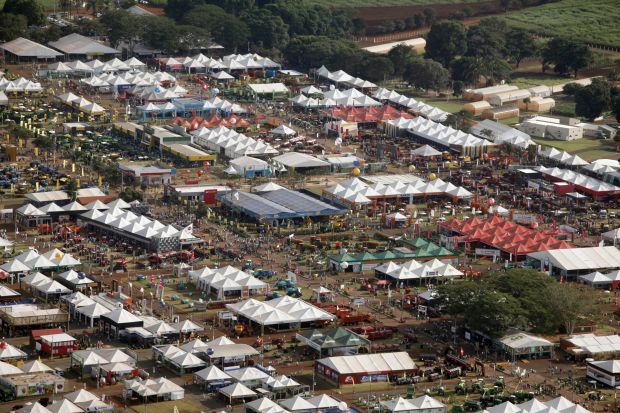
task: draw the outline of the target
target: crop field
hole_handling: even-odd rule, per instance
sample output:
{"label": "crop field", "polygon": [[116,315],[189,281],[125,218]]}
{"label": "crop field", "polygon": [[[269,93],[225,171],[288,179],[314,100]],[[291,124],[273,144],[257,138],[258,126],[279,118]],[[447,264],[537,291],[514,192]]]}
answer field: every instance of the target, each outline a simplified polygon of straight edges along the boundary
{"label": "crop field", "polygon": [[421,6],[445,4],[448,5],[453,4],[481,3],[479,0],[351,0],[304,0],[305,3],[318,4],[329,7],[351,7],[355,8],[360,7],[379,7],[402,6]]}
{"label": "crop field", "polygon": [[602,45],[620,47],[620,26],[618,22],[620,18],[620,7],[617,0],[563,0],[557,2],[509,13],[504,16],[510,26],[518,27],[533,31],[545,36],[567,36]]}

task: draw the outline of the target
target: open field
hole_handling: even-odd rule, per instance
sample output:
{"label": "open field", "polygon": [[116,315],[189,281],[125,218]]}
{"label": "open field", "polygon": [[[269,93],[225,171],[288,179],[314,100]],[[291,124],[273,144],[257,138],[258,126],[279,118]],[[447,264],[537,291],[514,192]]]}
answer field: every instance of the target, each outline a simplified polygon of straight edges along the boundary
{"label": "open field", "polygon": [[478,0],[436,0],[438,1],[430,0],[356,0],[352,1],[342,0],[304,0],[305,3],[319,4],[330,7],[378,7],[401,6],[421,6],[447,4],[459,4],[480,3]]}
{"label": "open field", "polygon": [[534,138],[535,142],[541,145],[554,147],[560,150],[566,151],[572,154],[576,154],[588,161],[604,158],[613,159],[620,159],[620,152],[615,152],[613,149],[613,142],[605,141],[606,140],[585,138],[572,141],[562,141],[547,139]]}
{"label": "open field", "polygon": [[568,36],[603,45],[620,46],[620,28],[617,23],[620,18],[620,9],[616,0],[591,0],[587,1],[577,0],[563,0],[558,2],[509,13],[504,17],[509,25],[534,31],[545,36]]}

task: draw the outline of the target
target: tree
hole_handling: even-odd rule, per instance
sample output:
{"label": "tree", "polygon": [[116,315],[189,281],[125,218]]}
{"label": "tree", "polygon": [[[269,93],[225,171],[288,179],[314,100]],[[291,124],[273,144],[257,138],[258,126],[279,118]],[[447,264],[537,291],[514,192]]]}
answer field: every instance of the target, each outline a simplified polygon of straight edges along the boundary
{"label": "tree", "polygon": [[476,26],[471,26],[467,31],[467,50],[466,55],[472,57],[482,57],[486,58],[491,57],[498,57],[502,54],[505,44],[504,33],[490,29],[481,25]]}
{"label": "tree", "polygon": [[404,79],[416,87],[421,89],[438,91],[448,83],[449,73],[440,63],[429,59],[414,59],[406,65],[404,72]]}
{"label": "tree", "polygon": [[537,55],[538,49],[533,37],[525,30],[516,28],[509,31],[506,36],[505,51],[508,58],[515,63],[516,67],[518,68],[523,59],[529,58]]}
{"label": "tree", "polygon": [[179,20],[186,14],[188,10],[192,10],[198,6],[202,6],[208,3],[204,0],[168,0],[164,10],[167,16],[168,16],[175,20]]}
{"label": "tree", "polygon": [[109,10],[104,13],[100,21],[107,29],[108,38],[111,44],[116,47],[123,42],[127,44],[130,53],[132,53],[136,43],[142,40],[146,27],[147,17],[136,16],[124,10]]}
{"label": "tree", "polygon": [[422,13],[418,13],[414,15],[414,24],[416,28],[420,28],[424,26],[426,23],[426,16]]}
{"label": "tree", "polygon": [[42,26],[45,22],[45,17],[42,5],[36,0],[6,0],[4,5],[3,12],[18,15],[23,15],[27,20],[27,24],[30,26]]}
{"label": "tree", "polygon": [[584,87],[576,92],[574,96],[576,105],[575,108],[575,114],[586,118],[592,120],[602,115],[602,113],[610,108],[611,104],[611,88],[609,82],[603,79],[595,78],[590,85]]}
{"label": "tree", "polygon": [[565,84],[563,87],[563,93],[570,96],[574,96],[579,90],[583,89],[584,86],[578,83],[576,83],[570,82],[572,83]]}
{"label": "tree", "polygon": [[425,8],[422,12],[425,18],[425,24],[430,25],[435,21],[436,17],[436,13],[434,9],[430,8]]}
{"label": "tree", "polygon": [[237,17],[228,13],[220,7],[212,5],[202,5],[190,10],[182,17],[181,22],[184,24],[199,28],[208,31],[216,42],[222,44],[226,49],[234,50],[241,46],[247,46],[248,39],[250,34],[249,30],[246,24]]}
{"label": "tree", "polygon": [[251,38],[255,44],[267,48],[283,49],[287,44],[289,40],[288,27],[280,17],[265,9],[259,9],[247,13],[243,18],[249,29],[251,34]]}
{"label": "tree", "polygon": [[9,13],[0,13],[0,41],[6,42],[14,39],[18,37],[24,36],[27,30],[27,18],[22,15],[17,15]]}
{"label": "tree", "polygon": [[[616,95],[613,100],[611,106],[612,112],[614,115],[617,121],[620,122],[620,95]],[[616,134],[616,138],[620,137],[620,134]]]}
{"label": "tree", "polygon": [[527,320],[518,300],[510,295],[491,289],[488,285],[478,282],[460,282],[452,284],[447,284],[439,287],[439,292],[441,299],[446,306],[450,314],[463,317],[464,323],[471,329],[493,337],[500,337],[510,328],[526,328]]}
{"label": "tree", "polygon": [[556,283],[549,286],[545,289],[545,301],[559,322],[564,328],[565,332],[569,335],[573,334],[574,328],[579,319],[589,314],[591,306],[592,289],[585,286],[574,284],[562,284]]}
{"label": "tree", "polygon": [[362,53],[363,57],[358,74],[358,76],[374,82],[383,81],[394,73],[394,66],[391,60],[387,57],[369,53]]}
{"label": "tree", "polygon": [[179,47],[179,33],[178,28],[170,18],[157,16],[142,17],[145,19],[145,29],[143,39],[147,45],[155,49],[158,49],[168,53],[174,53]]}
{"label": "tree", "polygon": [[439,62],[445,67],[449,67],[454,60],[459,56],[464,55],[467,50],[467,40],[465,27],[462,22],[448,20],[434,23],[427,36],[426,52],[425,56]]}
{"label": "tree", "polygon": [[416,54],[411,47],[401,44],[399,44],[391,49],[386,56],[391,60],[394,68],[394,74],[397,76],[402,76],[406,66],[409,62],[416,58]]}
{"label": "tree", "polygon": [[464,90],[464,85],[462,81],[456,80],[452,82],[453,95],[458,97],[462,95]]}
{"label": "tree", "polygon": [[552,38],[543,49],[541,54],[543,59],[543,70],[551,64],[554,64],[554,72],[565,75],[572,71],[575,77],[577,77],[578,71],[590,65],[593,60],[593,55],[590,49],[582,42],[570,39],[560,38]]}

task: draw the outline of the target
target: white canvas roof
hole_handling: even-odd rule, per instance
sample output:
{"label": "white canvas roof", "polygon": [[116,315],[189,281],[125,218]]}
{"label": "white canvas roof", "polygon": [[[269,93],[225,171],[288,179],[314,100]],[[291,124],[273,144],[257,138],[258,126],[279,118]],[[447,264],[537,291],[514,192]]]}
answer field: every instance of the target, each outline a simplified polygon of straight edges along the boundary
{"label": "white canvas roof", "polygon": [[29,357],[26,353],[14,346],[8,343],[3,342],[3,348],[0,348],[0,360],[19,359]]}
{"label": "white canvas roof", "polygon": [[212,365],[193,374],[198,377],[204,381],[213,381],[228,380],[232,378],[228,374],[221,370],[217,367],[213,365]]}
{"label": "white canvas roof", "polygon": [[243,382],[252,381],[263,380],[269,377],[267,374],[258,369],[253,367],[240,368],[242,369],[231,370],[227,371],[228,375],[238,382]]}
{"label": "white canvas roof", "polygon": [[256,393],[247,387],[240,383],[235,383],[220,389],[219,392],[228,397],[233,399],[236,398],[247,398],[251,397],[256,396]]}
{"label": "white canvas roof", "polygon": [[568,271],[583,270],[590,270],[594,271],[607,268],[612,269],[620,268],[620,250],[612,246],[605,246],[603,247],[572,248],[541,251],[528,254],[528,256],[540,261],[548,261],[554,267]]}
{"label": "white canvas roof", "polygon": [[307,400],[299,396],[294,396],[294,397],[280,401],[279,404],[283,407],[292,412],[296,411],[305,410],[314,410],[316,407],[311,403]]}
{"label": "white canvas roof", "polygon": [[105,318],[117,324],[125,324],[139,322],[143,321],[138,317],[126,310],[122,308],[118,308],[105,315]]}
{"label": "white canvas roof", "polygon": [[4,376],[7,375],[19,374],[23,374],[23,371],[19,368],[11,364],[4,362],[0,361],[0,375]]}
{"label": "white canvas roof", "polygon": [[183,320],[176,324],[173,324],[173,327],[177,329],[179,332],[184,333],[197,332],[204,331],[204,327],[201,326],[197,324],[190,320]]}
{"label": "white canvas roof", "polygon": [[406,352],[396,352],[390,353],[366,354],[347,356],[341,356],[325,358],[318,360],[318,362],[341,374],[350,374],[380,371],[384,372],[393,371],[399,371],[412,370],[416,367],[414,362]]}
{"label": "white canvas roof", "polygon": [[553,346],[553,343],[545,339],[520,332],[520,333],[511,334],[503,337],[500,339],[501,343],[510,348],[514,349],[518,349],[540,347]]}
{"label": "white canvas roof", "polygon": [[80,413],[84,412],[84,410],[69,400],[65,398],[55,401],[47,406],[48,410],[49,410],[53,413]]}

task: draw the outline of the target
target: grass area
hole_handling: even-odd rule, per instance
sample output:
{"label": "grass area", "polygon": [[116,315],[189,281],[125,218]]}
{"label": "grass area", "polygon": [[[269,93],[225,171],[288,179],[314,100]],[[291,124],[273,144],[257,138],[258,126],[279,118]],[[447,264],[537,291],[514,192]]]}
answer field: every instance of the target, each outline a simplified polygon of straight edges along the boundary
{"label": "grass area", "polygon": [[454,100],[437,99],[415,98],[418,100],[428,104],[436,107],[446,112],[455,113],[461,111],[462,107],[465,102],[453,99]]}
{"label": "grass area", "polygon": [[351,1],[343,0],[305,0],[306,3],[317,4],[329,7],[345,7],[349,8],[364,7],[378,7],[401,6],[422,6],[429,5],[452,4],[460,4],[475,3],[479,1],[475,0],[355,0]]}
{"label": "grass area", "polygon": [[519,122],[519,118],[517,117],[512,117],[510,118],[502,119],[501,118],[500,123],[507,125],[513,125],[518,123]]}
{"label": "grass area", "polygon": [[[44,10],[48,11],[52,11],[56,8],[58,11],[58,0],[37,0],[37,2],[43,6]],[[6,0],[0,0],[0,9],[4,7],[5,1]]]}
{"label": "grass area", "polygon": [[533,74],[525,76],[520,76],[519,73],[515,73],[514,77],[507,83],[516,86],[522,89],[526,89],[531,87],[543,85],[546,86],[553,86],[563,84],[570,81],[571,79],[565,77],[543,74]]}
{"label": "grass area", "polygon": [[620,18],[620,8],[617,0],[563,0],[561,1],[509,13],[504,17],[509,25],[534,31],[547,36],[567,36],[586,41],[605,45],[620,46],[620,27],[617,23]]}
{"label": "grass area", "polygon": [[603,158],[616,159],[620,159],[620,153],[613,151],[613,142],[599,139],[584,138],[572,141],[561,141],[548,139],[534,138],[534,141],[539,144],[548,147],[554,147],[560,150],[566,151],[573,154],[577,154],[585,160],[590,161]]}

